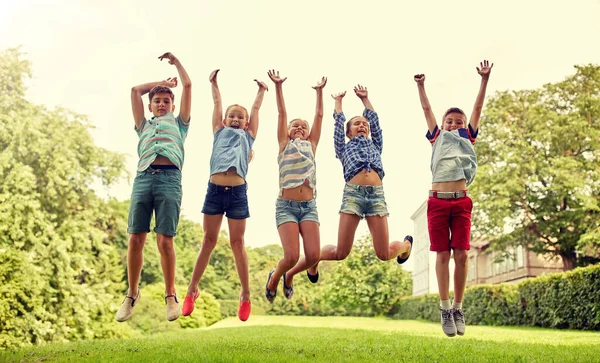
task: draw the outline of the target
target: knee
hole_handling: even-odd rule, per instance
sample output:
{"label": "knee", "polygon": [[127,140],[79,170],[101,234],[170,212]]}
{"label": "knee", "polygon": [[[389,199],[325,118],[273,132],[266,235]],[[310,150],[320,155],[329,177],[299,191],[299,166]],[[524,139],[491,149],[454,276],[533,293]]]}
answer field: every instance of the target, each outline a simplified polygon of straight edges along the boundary
{"label": "knee", "polygon": [[217,243],[217,239],[215,238],[209,237],[206,235],[205,235],[203,240],[202,247],[203,249],[207,249],[211,251],[215,248]]}
{"label": "knee", "polygon": [[319,262],[320,256],[320,251],[317,250],[317,251],[309,253],[308,253],[305,255],[306,263],[308,266],[312,266]]}
{"label": "knee", "polygon": [[337,249],[336,252],[335,256],[336,260],[343,260],[350,254],[350,250],[341,250]]}
{"label": "knee", "polygon": [[173,240],[173,236],[158,235],[158,248],[161,255],[170,254],[174,253]]}
{"label": "knee", "polygon": [[146,238],[140,234],[131,234],[129,240],[129,247],[133,249],[138,249],[140,250],[144,248]]}
{"label": "knee", "polygon": [[468,252],[465,250],[455,250],[454,253],[454,257],[455,265],[460,266],[465,266],[467,265],[468,257]]}
{"label": "knee", "polygon": [[449,264],[450,257],[450,253],[448,252],[438,252],[437,255],[437,262],[438,264],[447,265]]}
{"label": "knee", "polygon": [[244,250],[244,241],[243,237],[241,238],[232,238],[230,241],[230,243],[231,247],[234,252],[237,251]]}
{"label": "knee", "polygon": [[292,267],[298,262],[299,258],[299,253],[297,252],[293,252],[295,253],[291,253],[284,255],[283,259],[283,263],[287,266],[291,268]]}
{"label": "knee", "polygon": [[389,256],[389,252],[387,251],[378,251],[376,250],[375,252],[377,257],[381,260],[384,261],[386,261],[390,259]]}

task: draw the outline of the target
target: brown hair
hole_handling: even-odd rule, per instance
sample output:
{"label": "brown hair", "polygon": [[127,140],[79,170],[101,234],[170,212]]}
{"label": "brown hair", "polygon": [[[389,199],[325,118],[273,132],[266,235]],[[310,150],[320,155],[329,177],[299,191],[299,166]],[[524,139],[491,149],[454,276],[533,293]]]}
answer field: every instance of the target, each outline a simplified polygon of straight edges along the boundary
{"label": "brown hair", "polygon": [[174,101],[174,95],[170,88],[163,86],[156,86],[152,88],[149,93],[149,101],[152,102],[152,98],[153,98],[155,94],[164,93],[170,94],[169,95],[172,101]]}
{"label": "brown hair", "polygon": [[242,109],[246,117],[246,121],[247,119],[249,122],[249,117],[248,112],[246,108],[238,104],[235,104],[228,106],[226,110],[224,115],[226,119],[228,113],[230,109],[234,107],[238,107]]}
{"label": "brown hair", "polygon": [[465,123],[467,118],[467,117],[465,113],[459,108],[455,107],[451,107],[445,112],[443,117],[442,120],[443,121],[448,114],[453,113],[458,113],[463,115],[465,119]]}
{"label": "brown hair", "polygon": [[[352,121],[358,118],[365,118],[362,116],[353,116],[348,122],[347,120],[346,127],[346,135],[349,139],[350,138],[349,134],[350,132],[350,128]],[[370,125],[369,123],[369,127],[370,129]]]}

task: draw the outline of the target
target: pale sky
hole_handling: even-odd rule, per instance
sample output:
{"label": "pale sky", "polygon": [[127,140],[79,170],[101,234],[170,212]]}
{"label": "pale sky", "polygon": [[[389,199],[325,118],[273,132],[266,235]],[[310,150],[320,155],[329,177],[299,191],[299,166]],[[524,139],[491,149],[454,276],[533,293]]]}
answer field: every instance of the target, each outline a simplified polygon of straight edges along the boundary
{"label": "pale sky", "polygon": [[[131,86],[178,75],[174,66],[156,58],[168,50],[179,58],[193,81],[191,124],[186,142],[186,156],[183,171],[183,216],[202,223],[201,210],[206,191],[213,135],[211,131],[212,101],[208,76],[213,69],[220,68],[219,80],[224,106],[237,102],[250,109],[257,89],[253,79],[264,80],[270,87],[260,112],[260,126],[254,148],[256,157],[250,164],[247,179],[251,217],[247,222],[246,244],[255,247],[280,242],[275,223],[275,202],[278,192],[278,181],[275,92],[266,70],[277,69],[285,77],[284,92],[289,118],[314,119],[315,92],[311,87],[323,76],[327,76],[322,136],[317,153],[318,207],[321,223],[321,245],[336,243],[340,205],[344,183],[342,167],[333,150],[333,100],[328,95],[347,90],[343,108],[348,117],[362,113],[362,105],[351,89],[357,83],[367,86],[384,133],[384,188],[388,205],[391,239],[401,239],[414,230],[410,216],[426,200],[431,180],[429,165],[432,148],[424,136],[427,130],[412,75],[426,73],[426,89],[438,120],[446,109],[456,105],[470,114],[481,79],[474,68],[485,58],[495,63],[488,87],[488,97],[496,91],[535,88],[549,82],[558,82],[574,72],[573,64],[600,63],[600,0],[548,1],[535,0],[475,1],[304,1],[291,4],[283,1],[96,1],[0,0],[0,49],[22,45],[23,56],[32,62],[33,78],[29,83],[28,99],[51,108],[60,106],[88,116],[95,128],[91,132],[97,145],[126,155],[126,166],[132,178],[103,192],[120,199],[129,199],[137,162],[137,141],[130,105]],[[368,232],[366,222],[360,223],[357,238]],[[181,90],[175,90],[177,107]]]}

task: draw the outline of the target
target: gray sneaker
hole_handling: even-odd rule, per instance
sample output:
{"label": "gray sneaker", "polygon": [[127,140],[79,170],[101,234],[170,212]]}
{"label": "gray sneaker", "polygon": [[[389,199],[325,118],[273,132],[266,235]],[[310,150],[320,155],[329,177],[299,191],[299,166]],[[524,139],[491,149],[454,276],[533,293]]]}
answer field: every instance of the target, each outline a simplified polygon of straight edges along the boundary
{"label": "gray sneaker", "polygon": [[141,297],[141,292],[138,288],[138,295],[134,298],[130,296],[126,296],[116,314],[116,321],[121,322],[127,321],[131,318],[133,311],[134,307]]}
{"label": "gray sneaker", "polygon": [[453,313],[453,309],[442,309],[440,306],[441,316],[441,320],[442,328],[445,334],[450,337],[454,337],[455,336],[457,332],[457,328],[454,320]]}
{"label": "gray sneaker", "polygon": [[462,336],[465,332],[465,325],[464,312],[460,309],[453,309],[453,316],[456,327],[457,334]]}

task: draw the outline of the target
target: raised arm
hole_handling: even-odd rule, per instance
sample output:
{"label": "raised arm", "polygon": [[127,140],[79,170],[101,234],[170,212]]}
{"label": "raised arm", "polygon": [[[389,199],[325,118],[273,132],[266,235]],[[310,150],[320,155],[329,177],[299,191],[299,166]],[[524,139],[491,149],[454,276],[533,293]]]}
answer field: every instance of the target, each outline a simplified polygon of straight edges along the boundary
{"label": "raised arm", "polygon": [[424,113],[428,127],[430,133],[433,133],[437,125],[437,122],[434,115],[430,104],[424,88],[425,74],[418,74],[414,76],[415,83],[416,82],[418,87],[419,97]]}
{"label": "raised arm", "polygon": [[221,97],[217,81],[217,75],[220,69],[217,69],[210,73],[209,79],[211,86],[213,102],[214,103],[212,121],[213,135],[224,126],[222,122],[223,120],[223,114]]}
{"label": "raised arm", "polygon": [[335,122],[334,137],[334,147],[336,155],[338,159],[342,160],[343,153],[345,146],[345,117],[342,110],[342,100],[346,93],[345,91],[331,96],[335,101],[335,107],[334,118]]}
{"label": "raised arm", "polygon": [[177,77],[173,77],[163,81],[153,82],[147,83],[132,87],[131,92],[131,96],[132,110],[135,123],[138,128],[140,127],[142,120],[144,116],[144,107],[143,103],[142,96],[150,92],[154,87],[159,86],[167,86],[165,87],[173,88],[177,86]]}
{"label": "raised arm", "polygon": [[366,87],[359,85],[357,85],[354,89],[355,94],[359,97],[365,108],[363,115],[368,121],[371,134],[371,138],[376,147],[380,153],[383,151],[383,134],[379,122],[378,116],[375,111],[368,97],[368,91]]}
{"label": "raised arm", "polygon": [[269,91],[267,85],[263,82],[259,81],[255,79],[254,81],[258,84],[259,89],[256,96],[254,103],[251,110],[248,128],[248,131],[253,138],[256,138],[258,128],[259,124],[259,110],[262,104],[263,99],[265,91]]}
{"label": "raised arm", "polygon": [[471,116],[470,120],[470,124],[474,131],[477,131],[479,126],[481,114],[485,98],[486,91],[487,85],[493,64],[493,62],[490,66],[489,61],[485,60],[479,64],[481,68],[476,67],[478,74],[481,75],[481,82],[478,94],[475,103]]}
{"label": "raised arm", "polygon": [[277,134],[279,146],[279,153],[283,152],[285,146],[289,140],[287,122],[287,113],[283,96],[282,85],[287,78],[281,78],[278,71],[273,70],[269,70],[268,75],[275,85],[276,93],[276,97],[278,112],[278,123]]}
{"label": "raised arm", "polygon": [[359,85],[358,85],[354,87],[354,91],[357,96],[362,102],[365,108],[374,111],[374,109],[369,99],[368,98],[368,92],[366,87]]}
{"label": "raised arm", "polygon": [[316,153],[316,149],[320,139],[322,126],[323,112],[323,89],[327,82],[327,77],[322,77],[321,81],[317,85],[312,87],[312,88],[316,90],[316,105],[315,114],[311,131],[308,139],[311,143],[313,148],[313,153]]}
{"label": "raised arm", "polygon": [[178,59],[172,53],[168,52],[158,57],[161,61],[166,58],[169,62],[169,64],[174,65],[177,69],[182,86],[183,87],[180,105],[180,113],[179,115],[183,121],[187,123],[190,119],[191,109],[191,88],[192,84],[190,79],[186,71]]}

